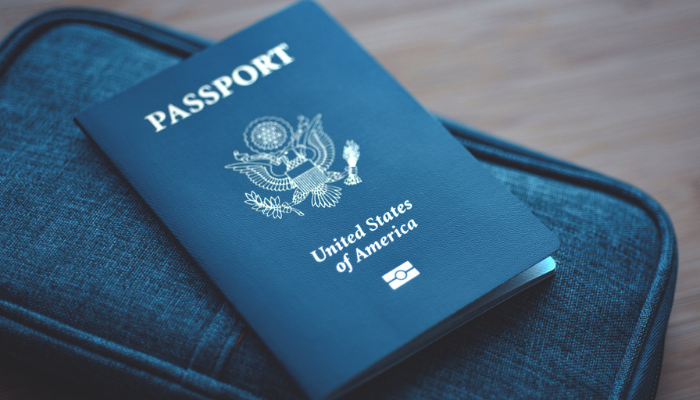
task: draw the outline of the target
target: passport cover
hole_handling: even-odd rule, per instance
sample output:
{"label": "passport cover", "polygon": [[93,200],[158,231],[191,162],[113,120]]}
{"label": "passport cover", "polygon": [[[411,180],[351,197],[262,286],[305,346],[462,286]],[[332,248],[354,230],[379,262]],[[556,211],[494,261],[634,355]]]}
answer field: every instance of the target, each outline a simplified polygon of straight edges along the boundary
{"label": "passport cover", "polygon": [[503,187],[370,56],[313,2],[301,2],[243,31],[79,115],[75,121],[94,140],[308,394],[313,399],[335,397],[389,367],[490,306],[495,292],[510,295],[535,280],[516,280],[558,249],[558,239]]}

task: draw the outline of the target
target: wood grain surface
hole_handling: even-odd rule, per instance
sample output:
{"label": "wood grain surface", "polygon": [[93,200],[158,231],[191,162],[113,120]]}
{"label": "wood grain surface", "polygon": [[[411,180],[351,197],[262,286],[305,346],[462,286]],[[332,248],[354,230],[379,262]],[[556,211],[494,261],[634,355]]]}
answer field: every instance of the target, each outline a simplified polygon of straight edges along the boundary
{"label": "wood grain surface", "polygon": [[[423,0],[368,0],[354,1],[330,0],[321,2],[418,100],[431,110],[483,129],[500,137],[601,172],[637,186],[657,199],[671,215],[680,243],[680,267],[675,302],[668,331],[658,399],[700,399],[700,0],[557,0],[505,1]],[[0,38],[30,15],[52,7],[70,4],[84,4],[115,10],[216,39],[223,38],[287,5],[288,1],[222,0],[172,0],[69,2],[46,0],[0,0]],[[78,389],[55,381],[44,373],[19,365],[16,360],[0,359],[0,399],[45,399],[94,398]]]}

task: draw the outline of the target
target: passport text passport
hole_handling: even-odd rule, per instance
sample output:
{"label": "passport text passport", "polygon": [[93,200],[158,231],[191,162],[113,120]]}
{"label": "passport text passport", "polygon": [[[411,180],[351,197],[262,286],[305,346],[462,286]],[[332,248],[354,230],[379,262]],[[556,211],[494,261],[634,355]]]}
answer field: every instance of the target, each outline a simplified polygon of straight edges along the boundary
{"label": "passport text passport", "polygon": [[252,26],[75,117],[78,124],[89,135],[312,399],[334,398],[377,375],[496,304],[552,274],[555,266],[551,256],[560,244],[555,236],[497,181],[365,51],[314,2],[301,2]]}

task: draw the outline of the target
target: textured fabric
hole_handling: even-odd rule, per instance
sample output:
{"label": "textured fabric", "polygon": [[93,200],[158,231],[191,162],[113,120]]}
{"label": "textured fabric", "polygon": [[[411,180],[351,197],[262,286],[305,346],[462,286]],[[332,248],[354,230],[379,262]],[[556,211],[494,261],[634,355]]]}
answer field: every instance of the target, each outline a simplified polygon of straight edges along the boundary
{"label": "textured fabric", "polygon": [[[0,50],[0,294],[0,351],[60,376],[120,398],[302,398],[301,393],[265,347],[237,315],[124,180],[71,120],[76,113],[178,62],[190,50],[205,46],[196,40],[158,31],[139,34],[144,26],[107,15],[77,12],[50,15],[52,23],[22,28]],[[445,121],[458,138],[561,239],[562,247],[555,255],[559,267],[555,276],[493,309],[349,394],[347,398],[421,399],[430,398],[628,398],[653,396],[660,366],[663,339],[675,282],[675,240],[669,220],[658,205],[635,189],[596,174],[509,145]]]}

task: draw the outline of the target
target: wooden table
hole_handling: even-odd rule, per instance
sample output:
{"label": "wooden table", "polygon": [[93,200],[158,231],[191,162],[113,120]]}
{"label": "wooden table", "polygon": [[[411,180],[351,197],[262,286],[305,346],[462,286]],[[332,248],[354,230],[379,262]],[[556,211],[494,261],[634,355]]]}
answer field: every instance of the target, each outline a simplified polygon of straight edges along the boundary
{"label": "wooden table", "polygon": [[[679,238],[680,266],[675,302],[666,341],[666,348],[658,399],[700,399],[700,2],[696,0],[639,1],[631,0],[534,0],[527,2],[492,2],[453,0],[414,0],[410,1],[372,0],[355,1],[329,0],[321,3],[427,108],[472,125],[506,139],[630,182],[655,197],[671,215]],[[149,1],[101,0],[97,5],[217,39],[221,39],[283,7],[288,2],[244,0]],[[92,398],[39,372],[18,366],[15,360],[0,359],[0,397],[17,399]],[[4,37],[9,30],[34,13],[68,2],[49,0],[0,0],[0,36]]]}

